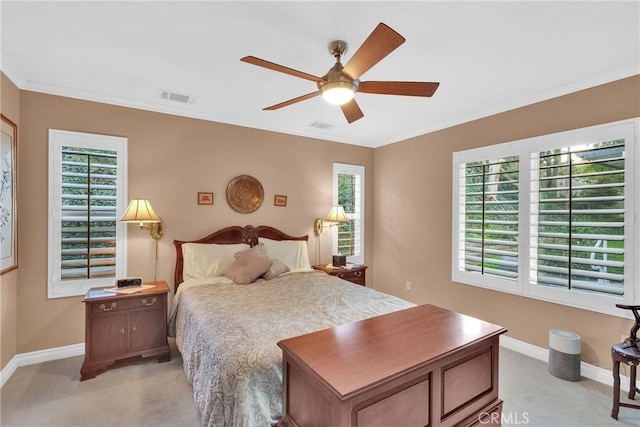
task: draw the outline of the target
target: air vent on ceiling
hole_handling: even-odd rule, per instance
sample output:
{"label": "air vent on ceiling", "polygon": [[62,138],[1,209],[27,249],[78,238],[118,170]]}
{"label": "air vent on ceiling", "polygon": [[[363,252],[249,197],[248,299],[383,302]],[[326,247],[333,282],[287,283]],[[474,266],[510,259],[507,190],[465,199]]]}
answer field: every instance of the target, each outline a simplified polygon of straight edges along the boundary
{"label": "air vent on ceiling", "polygon": [[188,104],[193,104],[195,98],[189,95],[177,93],[172,91],[162,90],[161,93],[161,99],[173,101]]}
{"label": "air vent on ceiling", "polygon": [[332,128],[335,126],[327,123],[316,121],[314,121],[308,125],[309,127],[318,128],[323,130],[327,130]]}

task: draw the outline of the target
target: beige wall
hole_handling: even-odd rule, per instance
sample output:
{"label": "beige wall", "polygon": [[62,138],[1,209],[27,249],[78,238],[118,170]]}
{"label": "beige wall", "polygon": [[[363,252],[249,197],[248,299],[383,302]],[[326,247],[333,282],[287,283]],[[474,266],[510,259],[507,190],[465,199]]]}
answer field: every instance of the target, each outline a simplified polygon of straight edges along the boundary
{"label": "beige wall", "polygon": [[[0,369],[3,369],[16,353],[17,292],[18,278],[18,270],[16,269],[4,274],[0,278]],[[2,73],[0,73],[0,112],[18,126],[18,144],[20,144],[20,93],[17,87]],[[18,213],[22,209],[18,205]],[[20,173],[20,167],[16,170]],[[18,184],[20,181],[20,177],[18,177]],[[20,155],[18,151],[18,160]]]}
{"label": "beige wall", "polygon": [[[520,139],[640,116],[640,77],[636,76],[468,123],[376,149],[374,153],[375,174],[374,179],[374,261],[376,268],[373,280],[377,289],[403,297],[417,303],[432,303],[505,326],[509,331],[508,336],[545,348],[548,344],[548,330],[554,328],[568,329],[581,335],[583,343],[582,360],[594,365],[610,369],[610,345],[629,333],[631,322],[624,319],[456,283],[451,280],[452,153],[461,150]],[[412,281],[412,291],[405,290],[406,281]]]}
{"label": "beige wall", "polygon": [[[160,240],[158,278],[172,283],[175,254],[173,239],[186,240],[200,238],[220,228],[231,225],[273,225],[292,235],[309,234],[310,262],[317,263],[316,238],[313,234],[313,219],[326,216],[332,203],[332,171],[334,161],[366,165],[367,171],[367,211],[372,212],[373,149],[327,142],[246,128],[23,91],[21,97],[22,125],[21,179],[20,192],[21,201],[20,270],[18,297],[17,353],[21,353],[84,342],[84,315],[81,297],[47,299],[47,206],[48,132],[51,128],[128,137],[129,198],[138,197],[147,198],[164,221],[165,236]],[[260,180],[265,190],[265,198],[262,207],[252,214],[237,214],[225,202],[225,187],[232,177],[247,173]],[[153,279],[153,242],[149,234],[129,225],[128,275],[141,275],[145,280]],[[211,206],[198,206],[195,199],[198,191],[214,192],[215,204]],[[330,232],[321,237],[322,262],[328,262],[331,252]],[[274,207],[274,194],[288,195],[287,207]],[[368,237],[366,251],[371,255],[373,240]],[[371,236],[372,220],[369,216],[367,233]]]}
{"label": "beige wall", "polygon": [[[510,336],[546,348],[549,328],[566,328],[583,335],[583,361],[608,368],[610,343],[629,331],[630,321],[451,282],[451,156],[454,151],[638,116],[639,78],[635,77],[519,109],[380,148],[372,149],[328,142],[24,91],[20,92],[3,77],[2,109],[12,113],[17,124],[21,115],[19,163],[19,271],[2,276],[2,368],[14,354],[79,343],[84,341],[84,321],[81,297],[47,300],[47,130],[51,128],[124,136],[129,139],[129,197],[147,197],[165,221],[165,235],[160,242],[158,278],[171,282],[175,257],[172,239],[195,239],[230,224],[274,225],[291,234],[310,234],[310,262],[317,263],[317,241],[311,230],[314,217],[325,216],[331,203],[332,165],[334,161],[366,165],[367,173],[366,263],[376,268],[368,271],[369,285],[419,303],[433,303],[507,326]],[[233,212],[225,201],[224,190],[231,177],[246,173],[259,178],[265,189],[265,202],[257,212],[245,215]],[[150,280],[153,276],[153,240],[134,226],[129,226],[129,273]],[[215,206],[197,206],[197,191],[215,192]],[[331,253],[329,232],[321,236],[322,262],[327,262]],[[273,207],[274,194],[288,195],[287,208]],[[405,291],[405,281],[412,281],[413,291]]]}

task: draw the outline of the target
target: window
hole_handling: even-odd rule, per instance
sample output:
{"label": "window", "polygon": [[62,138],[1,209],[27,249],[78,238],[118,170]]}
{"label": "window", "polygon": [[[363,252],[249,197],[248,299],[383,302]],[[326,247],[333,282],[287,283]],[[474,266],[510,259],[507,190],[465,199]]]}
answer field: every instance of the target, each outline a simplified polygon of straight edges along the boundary
{"label": "window", "polygon": [[638,230],[633,229],[638,200],[633,197],[640,187],[634,172],[640,162],[635,146],[638,120],[559,133],[515,142],[454,153],[454,219],[452,278],[456,281],[611,314],[619,315],[615,303],[636,304],[640,302],[639,271],[634,271],[634,251],[640,241]]}
{"label": "window", "polygon": [[118,216],[126,206],[126,138],[115,137],[57,130],[49,130],[49,233],[48,292],[49,298],[82,295],[91,287],[112,285],[116,277],[126,277],[126,227],[118,221]]}
{"label": "window", "polygon": [[351,165],[334,163],[334,204],[343,206],[347,217],[349,221],[339,225],[334,233],[333,248],[334,253],[346,255],[349,262],[359,264],[364,264],[364,176],[365,170],[364,166]]}
{"label": "window", "polygon": [[470,162],[465,165],[466,191],[462,200],[464,233],[463,237],[465,253],[463,257],[465,270],[477,272],[513,280],[517,280],[518,238],[519,229],[518,216],[519,156],[510,156],[500,159],[493,159],[485,161]]}
{"label": "window", "polygon": [[538,218],[538,233],[531,238],[532,249],[536,250],[536,262],[531,265],[531,276],[539,285],[614,295],[624,295],[625,163],[625,139],[619,139],[551,150],[537,153],[533,172],[538,178],[532,210]]}

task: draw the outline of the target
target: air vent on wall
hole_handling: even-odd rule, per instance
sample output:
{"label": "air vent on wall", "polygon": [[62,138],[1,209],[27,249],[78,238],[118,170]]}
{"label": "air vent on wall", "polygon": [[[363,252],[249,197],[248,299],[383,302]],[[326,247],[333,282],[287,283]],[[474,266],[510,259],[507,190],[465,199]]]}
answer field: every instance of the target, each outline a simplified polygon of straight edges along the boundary
{"label": "air vent on wall", "polygon": [[177,93],[172,91],[162,90],[161,93],[161,99],[173,101],[188,104],[193,104],[195,98],[189,95]]}
{"label": "air vent on wall", "polygon": [[323,130],[327,130],[332,128],[335,126],[327,123],[316,121],[314,121],[308,125],[309,127],[318,128]]}

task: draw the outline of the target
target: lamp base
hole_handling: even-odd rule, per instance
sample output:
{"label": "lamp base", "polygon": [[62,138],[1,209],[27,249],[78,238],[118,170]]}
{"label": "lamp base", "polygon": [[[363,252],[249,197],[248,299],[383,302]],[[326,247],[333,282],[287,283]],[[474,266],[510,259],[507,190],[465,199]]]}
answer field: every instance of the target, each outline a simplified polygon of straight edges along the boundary
{"label": "lamp base", "polygon": [[333,261],[332,265],[335,267],[341,267],[346,266],[346,256],[344,255],[333,255]]}

